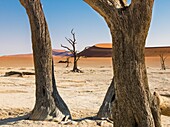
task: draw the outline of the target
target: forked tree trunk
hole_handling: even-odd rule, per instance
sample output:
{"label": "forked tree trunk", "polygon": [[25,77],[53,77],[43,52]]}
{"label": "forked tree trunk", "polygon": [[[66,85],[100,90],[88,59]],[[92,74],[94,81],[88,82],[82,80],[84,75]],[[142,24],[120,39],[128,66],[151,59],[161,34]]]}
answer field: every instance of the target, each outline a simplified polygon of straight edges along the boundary
{"label": "forked tree trunk", "polygon": [[114,79],[113,79],[111,84],[110,87],[109,87],[104,99],[104,100],[98,112],[97,117],[102,118],[108,118],[112,120],[113,120],[113,115],[112,111],[113,107],[112,105],[115,99],[115,94],[114,83]]}
{"label": "forked tree trunk", "polygon": [[149,89],[144,56],[145,43],[149,28],[151,19],[152,13],[153,0],[132,0],[131,6],[126,6],[126,2],[121,0],[83,0],[87,3],[100,14],[104,17],[110,29],[112,37],[113,45],[113,57],[114,79],[114,84],[112,81],[113,88],[110,86],[102,106],[99,111],[98,116],[101,117],[108,117],[112,119],[114,123],[114,127],[161,127],[160,117],[159,102],[155,94],[151,96]]}
{"label": "forked tree trunk", "polygon": [[40,1],[41,0],[20,0],[20,2],[24,7],[25,8],[29,18],[31,29],[32,37],[32,41],[34,60],[35,71],[36,81],[36,101],[35,106],[29,118],[33,120],[52,120],[61,121],[67,116],[71,117],[69,110],[65,103],[60,96],[58,92],[56,87],[54,73],[54,69],[52,59],[52,53],[51,42],[47,24],[42,8]]}
{"label": "forked tree trunk", "polygon": [[166,70],[165,61],[167,57],[167,55],[166,57],[163,53],[159,55],[160,57],[161,68],[162,70]]}

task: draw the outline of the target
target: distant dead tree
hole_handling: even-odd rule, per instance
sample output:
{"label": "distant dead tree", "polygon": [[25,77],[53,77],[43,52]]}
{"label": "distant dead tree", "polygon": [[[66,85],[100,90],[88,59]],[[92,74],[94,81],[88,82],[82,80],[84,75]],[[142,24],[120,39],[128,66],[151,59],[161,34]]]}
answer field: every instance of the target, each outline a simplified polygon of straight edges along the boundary
{"label": "distant dead tree", "polygon": [[159,55],[160,57],[161,68],[162,70],[166,70],[165,61],[167,59],[167,55],[166,57],[164,53],[163,53]]}
{"label": "distant dead tree", "polygon": [[66,67],[69,67],[70,61],[69,62],[69,57],[67,57],[66,62],[67,60],[66,64],[67,63]]}
{"label": "distant dead tree", "polygon": [[66,68],[70,66],[69,65],[71,62],[69,60],[70,57],[67,57],[65,61],[61,60],[57,63],[66,63]]}
{"label": "distant dead tree", "polygon": [[10,72],[6,72],[4,76],[7,77],[8,76],[12,76],[23,77],[25,75],[35,75],[35,73],[33,72],[24,72],[12,71],[8,71]]}
{"label": "distant dead tree", "polygon": [[61,43],[61,47],[62,47],[68,50],[69,51],[70,51],[74,58],[74,63],[72,72],[80,72],[82,71],[78,69],[77,64],[77,63],[80,58],[80,56],[78,56],[78,52],[76,50],[76,40],[75,33],[72,31],[74,31],[72,28],[71,33],[73,37],[72,39],[65,37],[68,42],[69,42],[72,47],[72,49],[66,46],[63,46]]}

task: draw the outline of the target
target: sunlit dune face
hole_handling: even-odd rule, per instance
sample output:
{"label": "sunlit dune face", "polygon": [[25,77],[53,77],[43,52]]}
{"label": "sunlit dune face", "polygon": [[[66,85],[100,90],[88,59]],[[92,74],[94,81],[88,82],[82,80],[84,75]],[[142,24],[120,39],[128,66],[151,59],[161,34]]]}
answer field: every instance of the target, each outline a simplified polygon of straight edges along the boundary
{"label": "sunlit dune face", "polygon": [[15,54],[17,55],[12,55],[2,56],[3,58],[8,57],[32,57],[32,54]]}
{"label": "sunlit dune face", "polygon": [[[18,57],[32,57],[34,55],[30,54],[27,54],[23,55],[18,55]],[[17,55],[16,54],[16,56],[17,56]]]}
{"label": "sunlit dune face", "polygon": [[59,52],[57,53],[64,52],[66,51],[64,50],[53,49],[54,52]]}
{"label": "sunlit dune face", "polygon": [[0,67],[28,67],[29,66],[30,67],[31,66],[32,68],[33,64],[33,59],[32,55],[14,55],[12,56],[6,56],[0,57],[0,62],[1,60],[0,65]]}
{"label": "sunlit dune face", "polygon": [[99,43],[101,44],[97,44],[94,46],[101,48],[112,48],[112,44],[110,43]]}

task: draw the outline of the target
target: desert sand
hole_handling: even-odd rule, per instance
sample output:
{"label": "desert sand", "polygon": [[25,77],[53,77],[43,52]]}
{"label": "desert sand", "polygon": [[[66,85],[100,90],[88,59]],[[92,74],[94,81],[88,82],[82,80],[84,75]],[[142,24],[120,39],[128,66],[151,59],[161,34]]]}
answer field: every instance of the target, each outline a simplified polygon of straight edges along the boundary
{"label": "desert sand", "polygon": [[[81,120],[78,122],[76,122],[71,125],[65,125],[59,124],[55,122],[39,121],[24,120],[22,116],[28,113],[33,109],[35,101],[35,77],[32,75],[27,75],[22,77],[18,77],[17,75],[9,77],[5,77],[5,72],[13,71],[26,72],[34,72],[33,64],[33,60],[31,56],[27,55],[22,55],[18,56],[12,56],[0,57],[0,125],[3,127],[12,127],[10,126],[19,127],[25,127],[29,126],[31,127],[35,127],[72,126],[92,127],[97,126],[113,126],[110,122],[104,120],[102,121],[93,121],[87,118],[87,117],[95,116],[103,100],[107,90],[111,82],[112,76],[113,75],[112,68],[112,62],[110,57],[104,58],[81,58],[78,64],[79,68],[84,72],[82,73],[74,73],[69,71],[72,69],[72,63],[67,69],[65,64],[58,63],[59,60],[64,60],[67,58],[61,57],[55,57],[55,75],[57,82],[58,91],[68,106],[71,112],[72,116],[74,120]],[[149,84],[151,92],[155,91],[162,95],[170,95],[170,55],[166,61],[167,70],[160,70],[160,64],[159,57],[146,57],[146,62],[148,77]],[[170,127],[170,117],[164,116],[162,114],[162,123],[163,127]],[[80,119],[86,118],[84,121]]]}

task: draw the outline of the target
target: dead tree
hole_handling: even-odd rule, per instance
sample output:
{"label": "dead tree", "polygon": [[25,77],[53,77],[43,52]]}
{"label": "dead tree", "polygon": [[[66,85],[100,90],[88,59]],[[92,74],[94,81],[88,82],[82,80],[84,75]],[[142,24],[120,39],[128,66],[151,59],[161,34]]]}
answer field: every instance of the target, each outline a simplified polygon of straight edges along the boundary
{"label": "dead tree", "polygon": [[167,55],[166,57],[164,53],[163,53],[159,55],[160,57],[161,68],[162,70],[166,70],[165,61],[167,59]]}
{"label": "dead tree", "polygon": [[60,96],[57,90],[56,85],[54,73],[54,67],[52,59],[52,51],[50,35],[48,29],[47,23],[45,18],[40,0],[20,0],[20,2],[26,10],[27,14],[29,18],[31,29],[32,38],[32,42],[34,61],[35,72],[36,94],[36,100],[34,108],[30,115],[29,119],[36,120],[52,120],[61,121],[65,119],[63,118],[71,118],[71,116],[68,107]]}
{"label": "dead tree", "polygon": [[82,72],[78,69],[77,64],[77,63],[80,58],[80,56],[78,56],[78,52],[76,50],[76,41],[75,32],[74,34],[73,30],[72,28],[71,33],[73,37],[72,39],[65,37],[66,39],[72,47],[72,49],[66,46],[63,46],[61,43],[61,47],[65,48],[66,49],[71,52],[71,53],[73,57],[73,62],[74,60],[73,64],[73,68],[72,72]]}
{"label": "dead tree", "polygon": [[69,67],[70,61],[69,62],[69,57],[67,57],[66,62],[67,63],[66,68]]}
{"label": "dead tree", "polygon": [[65,61],[61,60],[57,63],[66,63],[66,68],[70,66],[68,65],[72,62],[69,61],[69,57],[67,57],[67,59]]}
{"label": "dead tree", "polygon": [[98,117],[107,117],[113,120],[114,127],[161,127],[160,113],[159,102],[156,96],[156,94],[152,95],[149,90],[148,81],[145,63],[144,52],[145,43],[148,32],[150,25],[152,14],[152,9],[154,0],[132,0],[129,6],[126,4],[127,0],[83,0],[88,4],[95,10],[104,18],[110,29],[112,37],[113,57],[114,80],[112,82],[109,88],[103,103],[98,113]]}
{"label": "dead tree", "polygon": [[9,71],[11,72],[6,72],[4,76],[6,77],[7,76],[13,76],[14,75],[19,77],[23,77],[25,75],[35,75],[35,73],[33,72],[23,72],[13,71]]}

